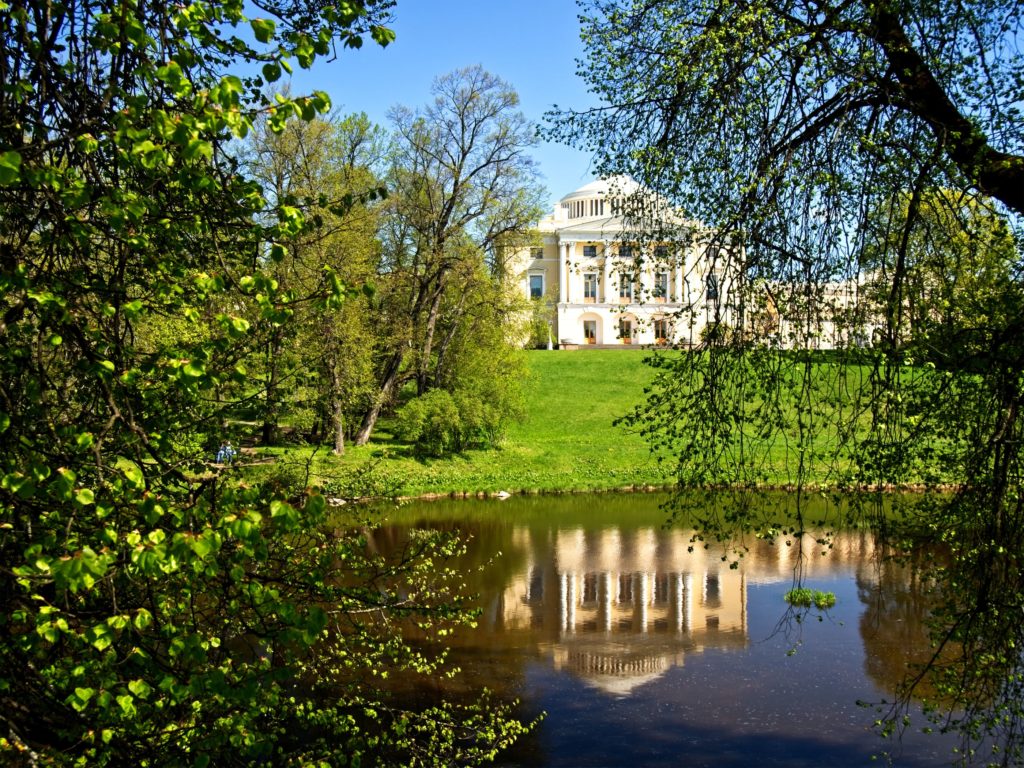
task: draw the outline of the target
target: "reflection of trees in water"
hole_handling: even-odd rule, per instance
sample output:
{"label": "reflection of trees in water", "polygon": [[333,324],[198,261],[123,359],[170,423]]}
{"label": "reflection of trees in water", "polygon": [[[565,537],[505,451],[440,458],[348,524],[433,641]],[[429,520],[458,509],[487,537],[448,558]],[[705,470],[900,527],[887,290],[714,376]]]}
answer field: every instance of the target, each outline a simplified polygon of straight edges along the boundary
{"label": "reflection of trees in water", "polygon": [[[526,664],[534,654],[517,642],[502,643],[515,638],[489,633],[486,642],[469,628],[462,628],[442,638],[427,638],[410,627],[405,633],[411,647],[421,650],[426,656],[441,653],[445,656],[436,674],[428,675],[396,673],[379,680],[379,688],[394,702],[414,710],[427,710],[432,707],[450,705],[467,706],[480,699],[480,691],[485,690],[497,705],[509,707],[511,715],[521,723],[536,723],[544,713],[519,699],[524,686]],[[397,525],[385,525],[366,531],[367,546],[390,560],[400,556],[417,530],[425,528],[456,535],[467,544],[464,551],[444,564],[461,574],[461,595],[482,604],[481,613],[486,612],[489,596],[501,595],[504,587],[516,574],[526,569],[526,552],[516,544],[512,525],[500,520],[467,520],[413,521]],[[528,732],[514,744],[510,756],[517,764],[545,765],[543,741]]]}
{"label": "reflection of trees in water", "polygon": [[[920,555],[897,558],[885,555],[858,568],[856,578],[859,598],[866,608],[860,619],[860,632],[865,648],[865,671],[881,690],[900,691],[917,678],[924,666],[931,661],[933,653],[928,632],[929,602],[934,602],[934,581],[925,565],[932,560],[929,556]],[[935,689],[922,679],[915,692],[918,697],[932,697]]]}
{"label": "reflection of trees in water", "polygon": [[931,675],[943,698],[952,701],[957,713],[946,721],[961,732],[965,749],[986,749],[990,743],[1000,748],[991,758],[999,765],[1024,764],[1024,592],[1021,563],[1024,558],[1024,500],[1012,489],[978,485],[959,494],[950,508],[958,520],[968,520],[970,524],[947,533],[951,554],[947,565],[935,573],[941,588],[932,619],[933,640],[942,645],[943,657]]}
{"label": "reflection of trees in water", "polygon": [[857,572],[858,595],[866,608],[859,625],[866,653],[865,672],[884,690],[893,691],[895,699],[885,714],[884,726],[899,732],[904,715],[911,710],[913,701],[922,701],[934,726],[959,733],[964,764],[984,759],[986,765],[1020,765],[1023,757],[1021,721],[1024,716],[1024,596],[1011,552],[1012,542],[1007,541],[1002,562],[994,563],[983,555],[993,549],[986,546],[977,558],[922,545],[910,555],[881,558],[869,572]]}

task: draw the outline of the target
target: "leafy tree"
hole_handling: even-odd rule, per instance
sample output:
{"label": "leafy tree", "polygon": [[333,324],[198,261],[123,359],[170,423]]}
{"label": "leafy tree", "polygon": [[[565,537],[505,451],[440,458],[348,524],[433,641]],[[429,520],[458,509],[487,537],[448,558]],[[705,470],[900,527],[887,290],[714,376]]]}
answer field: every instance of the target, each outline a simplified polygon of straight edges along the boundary
{"label": "leafy tree", "polygon": [[[651,399],[633,420],[677,459],[682,483],[730,482],[742,486],[782,476],[803,490],[811,480],[882,487],[890,483],[946,482],[959,492],[936,497],[929,515],[906,520],[951,548],[951,559],[935,569],[942,602],[934,629],[937,644],[957,651],[941,679],[942,696],[966,714],[957,722],[969,751],[984,742],[1003,749],[992,758],[1006,764],[1024,759],[1020,623],[1004,621],[1024,609],[1020,412],[1024,366],[1020,223],[1024,210],[1024,116],[1019,108],[1024,66],[1019,47],[1022,19],[1018,2],[1000,0],[913,2],[766,0],[586,0],[582,33],[589,52],[579,71],[607,107],[557,115],[549,133],[594,150],[601,174],[628,173],[710,228],[725,260],[736,315],[746,329],[751,308],[758,324],[789,322],[797,339],[813,340],[835,290],[884,276],[881,306],[857,300],[849,339],[870,325],[875,331],[870,347],[851,342],[826,364],[808,349],[774,350],[743,332],[708,340],[700,352],[658,362],[665,368]],[[637,199],[631,212],[641,237],[671,237],[656,212]],[[765,310],[764,291],[783,297]],[[726,522],[744,521],[741,509]]]}
{"label": "leafy tree", "polygon": [[[383,193],[373,168],[380,163],[383,139],[381,129],[371,124],[364,114],[289,124],[283,131],[273,131],[269,120],[258,121],[243,155],[249,171],[260,181],[278,207],[287,206],[300,210],[309,224],[286,241],[287,253],[272,269],[279,291],[289,293],[288,307],[295,317],[276,328],[263,357],[264,443],[272,444],[278,440],[278,423],[284,409],[289,408],[292,424],[304,422],[314,440],[324,432],[320,425],[330,424],[336,454],[342,452],[346,408],[357,404],[370,377],[371,331],[366,297],[353,293],[353,286],[367,285],[378,255],[376,232],[381,208],[374,203]],[[330,286],[347,289],[347,301],[322,301]]]}
{"label": "leafy tree", "polygon": [[462,262],[453,283],[461,289],[447,296],[441,311],[438,332],[440,337],[435,368],[434,389],[412,399],[399,410],[397,422],[399,436],[414,443],[416,452],[439,456],[475,447],[486,447],[499,443],[508,424],[525,416],[523,385],[527,376],[522,350],[508,339],[523,336],[515,330],[522,321],[518,305],[505,286],[491,278],[481,263]]}
{"label": "leafy tree", "polygon": [[[302,475],[251,476],[209,465],[223,418],[237,412],[252,389],[245,360],[294,317],[296,296],[274,274],[308,222],[297,207],[272,198],[240,168],[231,148],[264,115],[273,131],[284,130],[291,117],[310,119],[330,108],[326,95],[264,99],[264,89],[285,71],[371,39],[387,44],[389,2],[143,4],[105,0],[0,5],[0,563],[0,760],[9,765],[221,765],[379,761],[406,764],[483,760],[520,729],[501,707],[439,706],[417,710],[378,691],[368,680],[402,670],[431,671],[437,658],[402,641],[400,626],[413,620],[426,631],[466,619],[444,566],[458,546],[443,537],[419,536],[393,564],[367,552],[359,519],[330,517],[324,498]],[[328,307],[345,297],[340,280],[326,279],[314,300]]]}
{"label": "leafy tree", "polygon": [[438,77],[433,86],[434,101],[421,111],[399,108],[393,114],[396,135],[389,185],[393,204],[384,229],[383,280],[388,321],[379,353],[377,392],[365,413],[355,443],[367,443],[383,406],[393,401],[405,380],[416,379],[417,393],[423,395],[433,384],[438,325],[445,297],[462,289],[453,279],[462,263],[497,262],[497,247],[525,234],[538,216],[539,191],[534,164],[526,153],[535,142],[534,130],[518,110],[519,97],[508,84],[477,66]]}
{"label": "leafy tree", "polygon": [[[899,200],[894,208],[877,212],[870,219],[871,232],[862,259],[869,287],[867,299],[875,303],[879,315],[886,313],[891,305],[894,315],[887,326],[893,328],[892,344],[912,348],[912,353],[947,367],[960,368],[991,344],[990,333],[1006,327],[1013,312],[1021,305],[1020,284],[1015,278],[1016,248],[1005,221],[975,198],[939,190],[920,199],[916,221],[907,222],[909,199]],[[894,238],[907,238],[898,296],[892,297],[893,267],[883,256],[900,248]]]}

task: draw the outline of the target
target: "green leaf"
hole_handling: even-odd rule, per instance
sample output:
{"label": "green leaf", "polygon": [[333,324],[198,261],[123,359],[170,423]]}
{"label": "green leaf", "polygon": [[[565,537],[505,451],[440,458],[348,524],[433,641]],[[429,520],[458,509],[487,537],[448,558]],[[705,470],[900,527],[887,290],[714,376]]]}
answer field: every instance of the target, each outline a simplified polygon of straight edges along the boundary
{"label": "green leaf", "polygon": [[275,82],[281,77],[282,71],[280,65],[275,62],[265,64],[262,68],[262,73],[265,80],[269,83]]}
{"label": "green leaf", "polygon": [[268,43],[274,36],[276,29],[276,25],[273,20],[265,19],[252,19],[250,22],[254,35],[259,42],[264,43]]}
{"label": "green leaf", "polygon": [[208,141],[197,139],[193,139],[188,142],[182,152],[184,159],[191,160],[203,159],[208,160],[212,158],[213,152],[212,144]]}
{"label": "green leaf", "polygon": [[95,694],[95,690],[91,688],[77,687],[79,688],[75,688],[75,694],[81,701],[86,702],[90,700],[93,696]]}
{"label": "green leaf", "polygon": [[135,628],[141,630],[147,628],[152,622],[152,615],[146,608],[139,608],[137,611],[133,620],[133,624]]}
{"label": "green leaf", "polygon": [[0,154],[0,185],[9,186],[16,184],[21,180],[21,174],[22,158],[20,153],[14,150],[10,150]]}
{"label": "green leaf", "polygon": [[381,26],[375,26],[371,28],[371,38],[382,47],[385,47],[396,40],[396,34],[392,29]]}
{"label": "green leaf", "polygon": [[134,698],[128,694],[124,694],[116,697],[116,700],[122,711],[125,715],[134,716],[136,713],[134,702]]}
{"label": "green leaf", "polygon": [[78,150],[84,154],[91,154],[97,150],[99,145],[97,139],[91,134],[86,133],[78,137],[76,143]]}
{"label": "green leaf", "polygon": [[133,464],[129,464],[121,470],[131,486],[137,489],[142,489],[145,485],[145,478],[141,469],[137,466]]}
{"label": "green leaf", "polygon": [[109,626],[104,623],[94,626],[89,634],[91,637],[91,643],[97,650],[102,651],[109,647],[112,644],[114,637],[113,633]]}
{"label": "green leaf", "polygon": [[195,360],[191,360],[182,368],[185,375],[191,378],[202,378],[205,374],[205,364],[201,361]]}

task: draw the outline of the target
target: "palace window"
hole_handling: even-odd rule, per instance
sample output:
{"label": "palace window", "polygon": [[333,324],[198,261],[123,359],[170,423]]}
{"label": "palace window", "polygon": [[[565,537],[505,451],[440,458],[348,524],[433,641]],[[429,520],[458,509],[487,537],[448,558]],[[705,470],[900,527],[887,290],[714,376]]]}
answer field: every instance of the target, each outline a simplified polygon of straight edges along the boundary
{"label": "palace window", "polygon": [[544,297],[544,278],[543,274],[529,274],[529,290],[531,299],[539,299]]}
{"label": "palace window", "polygon": [[633,298],[633,280],[631,275],[620,275],[619,294],[620,301],[631,302]]}
{"label": "palace window", "polygon": [[584,303],[596,303],[598,292],[598,275],[595,273],[584,273]]}
{"label": "palace window", "polygon": [[583,245],[583,256],[586,258],[597,258],[597,245]]}
{"label": "palace window", "polygon": [[634,258],[634,250],[632,245],[628,244],[620,244],[618,250],[618,254],[620,258],[626,259],[630,259]]}
{"label": "palace window", "polygon": [[659,272],[654,275],[653,297],[656,302],[662,303],[667,300],[669,293],[669,274],[666,272]]}
{"label": "palace window", "polygon": [[619,336],[623,344],[630,344],[632,339],[633,331],[633,324],[631,320],[625,318],[619,319]]}
{"label": "palace window", "polygon": [[543,258],[543,247],[531,247],[531,258],[534,260],[539,260]]}
{"label": "palace window", "polygon": [[669,324],[667,320],[663,318],[654,320],[654,332],[656,343],[661,344],[667,343],[669,336]]}
{"label": "palace window", "polygon": [[595,345],[597,336],[597,323],[593,320],[584,320],[583,322],[584,338],[586,343]]}
{"label": "palace window", "polygon": [[719,299],[719,284],[717,275],[713,274],[709,274],[706,280],[706,301],[717,303]]}

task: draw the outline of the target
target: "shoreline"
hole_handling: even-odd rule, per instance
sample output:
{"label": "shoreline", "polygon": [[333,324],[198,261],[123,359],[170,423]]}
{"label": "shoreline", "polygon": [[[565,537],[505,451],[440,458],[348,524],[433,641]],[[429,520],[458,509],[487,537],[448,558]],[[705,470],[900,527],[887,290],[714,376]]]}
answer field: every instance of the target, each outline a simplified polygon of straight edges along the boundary
{"label": "shoreline", "polygon": [[[679,491],[739,491],[789,493],[801,492],[806,493],[873,494],[921,494],[932,492],[943,494],[953,493],[962,490],[963,486],[951,484],[933,485],[911,483],[907,484],[885,484],[878,486],[843,487],[826,485],[810,484],[800,487],[795,484],[740,486],[726,484],[699,486],[681,489],[675,484],[652,485],[642,484],[605,488],[521,489],[509,491],[468,491],[428,492],[416,495],[391,496],[390,500],[399,502],[459,500],[502,500],[516,496],[549,496],[599,494],[668,493]],[[366,498],[367,502],[384,501],[389,499],[381,498]]]}

